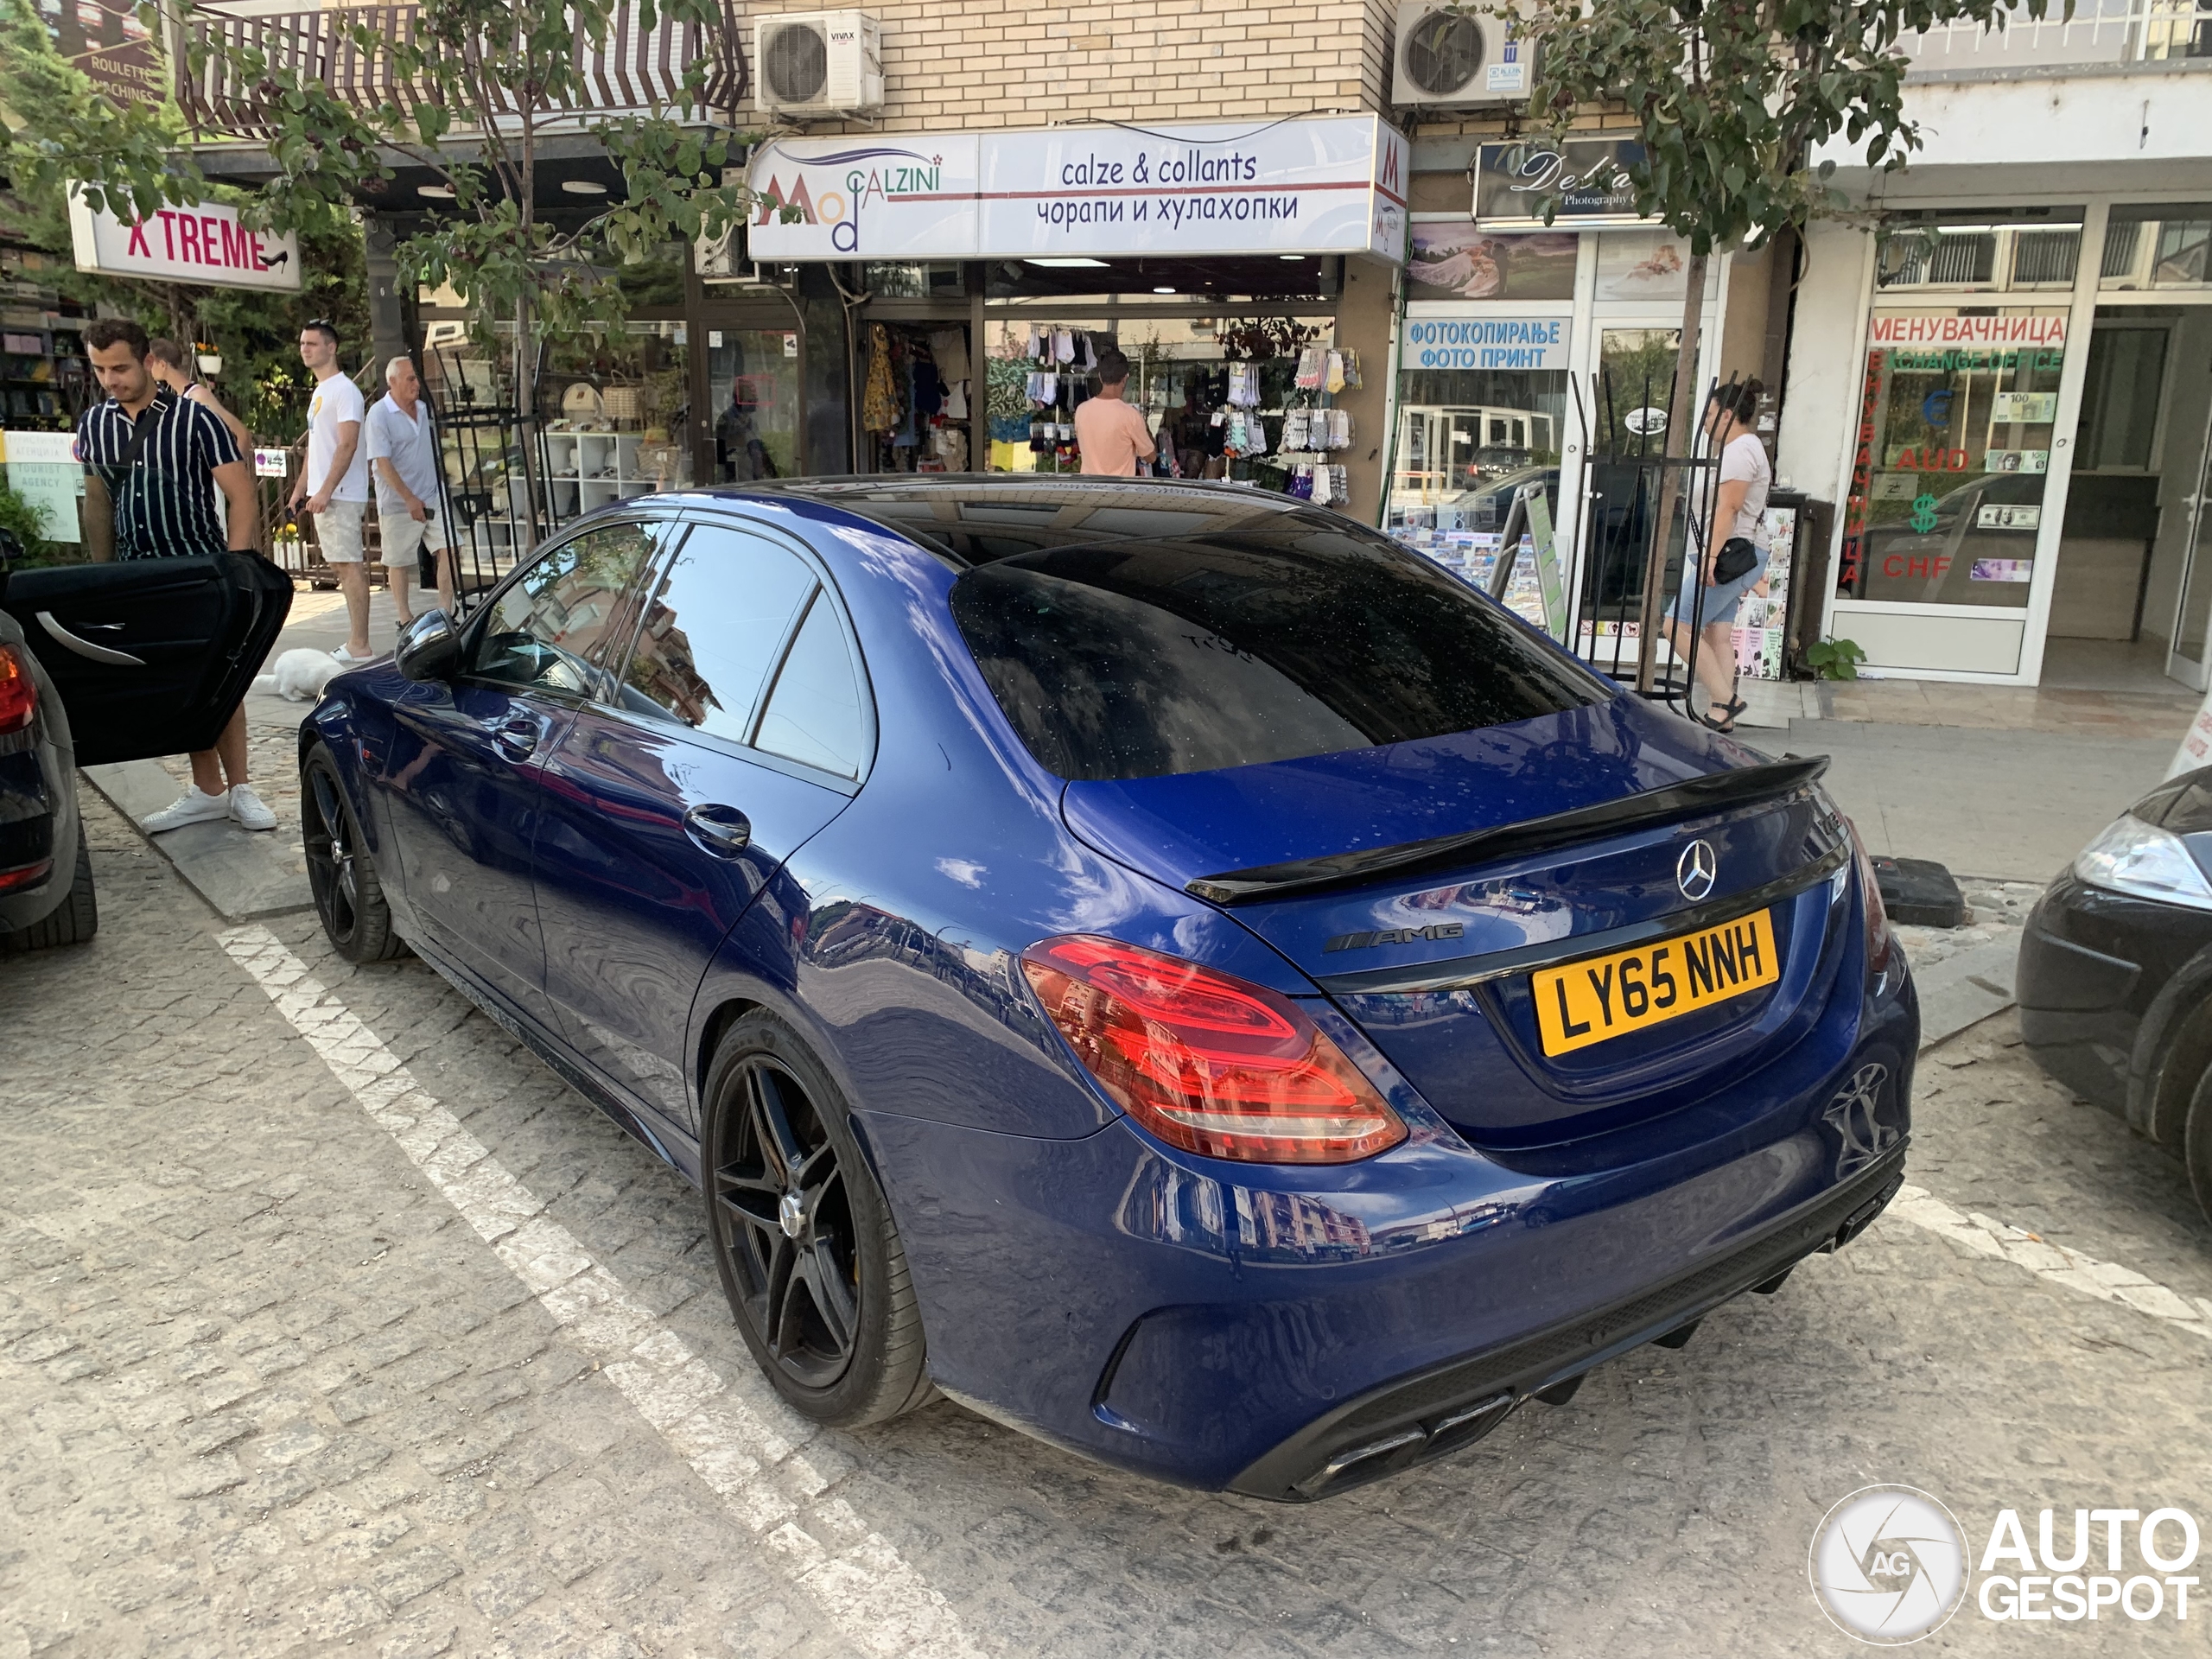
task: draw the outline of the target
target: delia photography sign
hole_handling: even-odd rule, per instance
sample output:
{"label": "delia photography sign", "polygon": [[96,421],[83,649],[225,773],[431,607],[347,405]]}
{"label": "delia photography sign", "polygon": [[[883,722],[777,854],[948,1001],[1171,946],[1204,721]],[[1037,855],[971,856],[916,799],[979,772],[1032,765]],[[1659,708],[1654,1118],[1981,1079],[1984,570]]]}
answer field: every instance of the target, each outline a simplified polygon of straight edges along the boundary
{"label": "delia photography sign", "polygon": [[296,237],[245,227],[236,209],[219,204],[203,203],[164,208],[144,219],[125,222],[111,210],[94,211],[73,186],[69,197],[75,264],[79,270],[110,276],[290,292],[301,289],[300,255]]}

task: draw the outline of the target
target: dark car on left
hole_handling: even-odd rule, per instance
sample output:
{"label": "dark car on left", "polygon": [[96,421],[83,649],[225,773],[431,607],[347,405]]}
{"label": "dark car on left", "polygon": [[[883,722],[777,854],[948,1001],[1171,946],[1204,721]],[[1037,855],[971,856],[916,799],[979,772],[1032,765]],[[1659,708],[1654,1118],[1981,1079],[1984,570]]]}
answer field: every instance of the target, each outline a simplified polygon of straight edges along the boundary
{"label": "dark car on left", "polygon": [[85,942],[98,925],[93,875],[79,809],[76,767],[209,748],[280,629],[289,606],[290,581],[267,562],[241,554],[20,569],[23,550],[14,534],[0,530],[0,954]]}

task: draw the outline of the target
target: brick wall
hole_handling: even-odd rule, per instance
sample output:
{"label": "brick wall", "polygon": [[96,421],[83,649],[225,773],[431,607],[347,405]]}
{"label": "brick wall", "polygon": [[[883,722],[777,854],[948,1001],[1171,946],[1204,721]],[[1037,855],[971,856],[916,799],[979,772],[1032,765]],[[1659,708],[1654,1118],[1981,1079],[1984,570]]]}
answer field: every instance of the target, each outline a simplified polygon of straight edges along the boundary
{"label": "brick wall", "polygon": [[[1102,0],[1092,5],[1012,6],[1002,0],[879,0],[866,8],[881,25],[887,99],[880,129],[849,125],[848,130],[1043,126],[1059,122],[1106,119],[1178,121],[1246,118],[1379,108],[1386,93],[1395,6],[1387,0],[1306,0],[1301,3],[1242,3],[1238,0]],[[758,16],[804,8],[768,4],[753,10]],[[825,122],[805,129],[827,134],[840,129]]]}

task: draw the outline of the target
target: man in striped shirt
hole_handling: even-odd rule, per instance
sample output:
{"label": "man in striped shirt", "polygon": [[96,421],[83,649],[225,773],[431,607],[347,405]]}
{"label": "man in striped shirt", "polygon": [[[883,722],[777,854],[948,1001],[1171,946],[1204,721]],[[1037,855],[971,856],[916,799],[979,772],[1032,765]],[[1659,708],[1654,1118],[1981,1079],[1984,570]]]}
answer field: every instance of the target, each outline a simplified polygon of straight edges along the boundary
{"label": "man in striped shirt", "polygon": [[[94,561],[217,555],[228,550],[254,551],[257,504],[252,477],[228,429],[211,410],[158,385],[147,365],[148,334],[135,321],[102,318],[84,330],[86,350],[107,400],[87,408],[78,424],[77,451],[86,474],[87,537]],[[231,818],[250,830],[273,829],[276,817],[247,784],[247,730],[242,706],[233,711],[214,749],[190,755],[193,784],[177,802],[145,819],[144,828],[157,832],[193,822]],[[227,512],[219,518],[214,500],[219,489]]]}

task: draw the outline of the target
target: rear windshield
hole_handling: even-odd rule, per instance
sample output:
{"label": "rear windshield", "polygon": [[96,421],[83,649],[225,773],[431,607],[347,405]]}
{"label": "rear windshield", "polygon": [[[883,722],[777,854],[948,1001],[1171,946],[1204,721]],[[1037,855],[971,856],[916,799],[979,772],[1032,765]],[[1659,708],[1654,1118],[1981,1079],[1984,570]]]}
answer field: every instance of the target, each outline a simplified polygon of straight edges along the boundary
{"label": "rear windshield", "polygon": [[1123,780],[1278,761],[1502,725],[1606,701],[1611,685],[1527,632],[1443,569],[1381,537],[1292,518],[1276,532],[1214,541],[1128,543],[1045,550],[981,566],[961,575],[950,592],[955,619],[1001,706],[1038,762],[1067,780]]}

